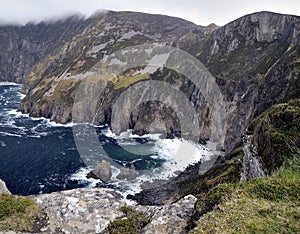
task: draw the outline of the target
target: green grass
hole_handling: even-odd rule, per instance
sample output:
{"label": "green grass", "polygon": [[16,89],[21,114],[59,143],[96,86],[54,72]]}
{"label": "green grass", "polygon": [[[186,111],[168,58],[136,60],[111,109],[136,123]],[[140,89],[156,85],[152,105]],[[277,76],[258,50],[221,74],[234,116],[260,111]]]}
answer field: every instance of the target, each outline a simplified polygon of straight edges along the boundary
{"label": "green grass", "polygon": [[30,232],[41,211],[39,207],[35,203],[33,200],[27,197],[21,197],[10,195],[4,194],[0,194],[0,231],[8,230],[21,231],[26,231]]}
{"label": "green grass", "polygon": [[281,169],[280,172],[274,174],[273,176],[265,178],[260,178],[253,180],[249,181],[246,183],[241,185],[241,188],[245,190],[248,193],[249,197],[265,199],[271,201],[284,201],[282,200],[298,202],[299,204],[300,198],[300,172],[292,170],[286,169]]}
{"label": "green grass", "polygon": [[249,198],[242,190],[233,194],[231,199],[220,204],[217,210],[210,212],[200,218],[196,229],[190,233],[267,233],[299,233],[300,230],[298,222],[300,215],[299,204],[289,201],[281,201],[277,202],[256,198]]}
{"label": "green grass", "polygon": [[249,181],[243,184],[221,184],[212,189],[199,200],[197,206],[197,210],[202,209],[209,205],[213,210],[203,215],[196,223],[196,227],[190,233],[273,233],[300,233],[299,221],[300,217],[300,171],[282,167],[270,177],[266,178],[260,178]]}
{"label": "green grass", "polygon": [[126,88],[135,83],[139,81],[149,79],[149,74],[147,73],[143,74],[139,74],[134,76],[124,76],[120,77],[118,81],[116,83],[114,87],[114,89]]}
{"label": "green grass", "polygon": [[124,213],[125,216],[121,219],[118,219],[112,222],[110,222],[107,228],[108,233],[113,234],[124,234],[122,233],[131,234],[136,234],[140,233],[141,230],[149,221],[146,215],[146,213],[137,211],[132,208],[127,206],[124,206],[119,209]]}

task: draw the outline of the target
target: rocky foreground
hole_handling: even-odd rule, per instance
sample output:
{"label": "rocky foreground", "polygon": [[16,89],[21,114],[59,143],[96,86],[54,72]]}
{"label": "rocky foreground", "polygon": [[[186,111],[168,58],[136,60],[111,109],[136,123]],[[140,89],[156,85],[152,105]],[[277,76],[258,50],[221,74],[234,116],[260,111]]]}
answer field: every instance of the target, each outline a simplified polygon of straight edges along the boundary
{"label": "rocky foreground", "polygon": [[[131,207],[138,212],[145,215],[149,221],[147,225],[142,228],[142,233],[184,233],[187,222],[194,209],[197,200],[194,196],[189,195],[170,205],[160,206],[142,206],[133,204],[129,205],[122,195],[114,190],[101,188],[83,188],[34,196],[30,197],[41,207],[42,213],[39,219],[34,225],[33,229],[35,233],[64,233],[68,234],[83,233],[108,233],[107,228],[110,222],[126,217],[121,210],[122,207]],[[4,182],[0,180],[0,193],[9,192],[5,186]],[[16,233],[14,230],[0,233]]]}

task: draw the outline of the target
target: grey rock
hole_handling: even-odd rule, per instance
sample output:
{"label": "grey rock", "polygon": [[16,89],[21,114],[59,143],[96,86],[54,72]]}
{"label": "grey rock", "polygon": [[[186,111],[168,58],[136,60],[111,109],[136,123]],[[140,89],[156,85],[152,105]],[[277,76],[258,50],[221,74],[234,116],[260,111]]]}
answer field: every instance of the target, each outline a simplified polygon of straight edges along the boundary
{"label": "grey rock", "polygon": [[[31,196],[42,208],[46,215],[48,220],[46,225],[41,229],[40,233],[64,233],[68,234],[95,233],[106,233],[106,228],[109,223],[114,220],[123,218],[125,214],[120,211],[120,207],[127,205],[125,200],[121,194],[112,189],[96,188],[89,189],[85,188],[39,195]],[[147,216],[152,221],[142,229],[142,233],[183,233],[189,217],[194,210],[194,206],[197,200],[194,196],[189,195],[170,205],[160,206],[152,206],[130,205],[137,211],[145,212]]]}
{"label": "grey rock", "polygon": [[112,176],[111,166],[110,163],[104,160],[102,160],[102,162],[98,164],[96,168],[89,173],[87,174],[87,178],[90,178],[99,179],[104,182],[107,183],[108,183]]}
{"label": "grey rock", "polygon": [[5,182],[0,179],[0,194],[11,194],[7,187],[6,186]]}
{"label": "grey rock", "polygon": [[144,227],[142,231],[143,234],[181,234],[186,232],[185,227],[187,226],[187,222],[190,216],[194,210],[194,206],[197,200],[194,196],[188,195],[177,202],[170,205],[167,205],[157,210],[157,213],[152,217],[151,222]]}
{"label": "grey rock", "polygon": [[135,180],[138,175],[133,164],[129,167],[131,168],[122,168],[120,169],[120,173],[118,174],[116,178],[122,180],[126,180],[124,179],[131,180]]}
{"label": "grey rock", "polygon": [[[0,81],[9,81],[21,83],[26,75],[28,75],[33,66],[37,64],[47,57],[57,52],[60,47],[75,35],[83,31],[88,21],[84,21],[82,17],[78,16],[71,16],[62,20],[54,22],[42,22],[38,24],[29,23],[24,26],[0,25],[0,49],[1,53],[0,60]],[[24,87],[25,90],[28,87]]]}
{"label": "grey rock", "polygon": [[123,215],[119,208],[125,205],[125,201],[121,195],[112,189],[94,188],[92,189],[78,189],[34,196],[33,198],[43,209],[48,217],[48,224],[40,231],[43,233],[64,233],[68,234],[95,233],[101,233],[107,226],[109,222]]}

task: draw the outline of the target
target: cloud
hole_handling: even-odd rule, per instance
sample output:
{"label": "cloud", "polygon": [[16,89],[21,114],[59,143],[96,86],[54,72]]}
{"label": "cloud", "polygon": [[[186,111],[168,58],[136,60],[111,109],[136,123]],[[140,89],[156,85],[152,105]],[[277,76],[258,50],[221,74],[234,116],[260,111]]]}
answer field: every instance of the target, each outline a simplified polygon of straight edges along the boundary
{"label": "cloud", "polygon": [[265,10],[290,14],[300,15],[300,0],[254,0],[250,1],[230,0],[141,0],[130,0],[126,1],[120,0],[35,0],[0,0],[0,22],[23,23],[30,21],[40,21],[45,19],[59,17],[65,14],[69,14],[75,12],[79,12],[88,16],[99,9],[104,9],[120,11],[125,10],[162,14],[180,17],[198,24],[205,25],[213,22],[217,24],[222,25],[239,17],[249,13]]}

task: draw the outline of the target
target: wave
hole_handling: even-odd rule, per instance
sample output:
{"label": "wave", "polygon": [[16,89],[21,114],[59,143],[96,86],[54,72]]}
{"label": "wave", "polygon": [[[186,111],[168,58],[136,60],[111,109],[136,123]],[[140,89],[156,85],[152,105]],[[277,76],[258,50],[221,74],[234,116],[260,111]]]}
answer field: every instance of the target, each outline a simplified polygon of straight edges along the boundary
{"label": "wave", "polygon": [[[147,137],[155,140],[153,148],[153,154],[151,157],[155,159],[165,159],[165,161],[160,167],[147,170],[137,170],[138,176],[135,180],[120,180],[115,177],[120,173],[120,169],[113,166],[111,166],[112,170],[112,176],[110,184],[120,189],[125,198],[129,194],[141,192],[142,186],[145,182],[155,182],[157,180],[166,180],[178,175],[178,173],[184,171],[189,165],[208,159],[214,153],[206,147],[187,140],[177,138],[173,139],[160,139],[158,134],[148,134]],[[86,181],[84,182],[89,182],[89,186],[95,186],[99,180],[87,179],[86,174],[94,168],[82,168],[71,177],[72,179]],[[122,139],[124,140],[137,137],[142,138],[146,136],[139,136],[132,134],[131,129],[117,137],[109,128],[104,131],[106,136],[113,137],[116,139]],[[141,160],[140,158],[135,161]]]}
{"label": "wave", "polygon": [[49,127],[72,127],[76,125],[78,125],[78,123],[74,123],[72,122],[65,124],[58,123],[53,121],[51,121],[48,119],[46,119],[47,121],[46,125]]}
{"label": "wave", "polygon": [[25,117],[30,118],[29,115],[30,114],[24,114],[21,112],[17,110],[19,109],[12,109],[6,113],[9,115],[17,117],[15,118]]}
{"label": "wave", "polygon": [[88,168],[80,168],[80,169],[69,177],[70,180],[74,180],[76,181],[88,183],[87,187],[90,188],[96,187],[97,185],[100,181],[92,178],[88,179],[87,180],[86,175],[92,170]]}
{"label": "wave", "polygon": [[9,133],[7,132],[1,132],[0,130],[0,135],[5,136],[18,137],[22,137],[22,135]]}
{"label": "wave", "polygon": [[12,82],[0,82],[0,86],[20,86],[22,85]]}

